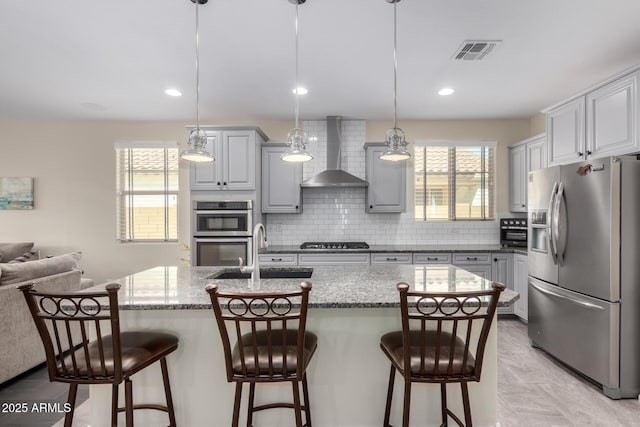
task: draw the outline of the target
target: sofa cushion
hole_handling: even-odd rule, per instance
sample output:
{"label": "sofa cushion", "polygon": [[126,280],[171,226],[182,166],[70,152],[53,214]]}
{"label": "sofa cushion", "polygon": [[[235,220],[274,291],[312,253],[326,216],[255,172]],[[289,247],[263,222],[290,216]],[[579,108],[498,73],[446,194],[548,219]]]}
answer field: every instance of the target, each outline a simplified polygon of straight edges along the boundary
{"label": "sofa cushion", "polygon": [[39,260],[21,263],[4,263],[0,264],[0,285],[12,284],[73,270],[76,268],[81,257],[81,252],[75,252],[67,254]]}
{"label": "sofa cushion", "polygon": [[0,258],[3,262],[7,262],[29,251],[33,248],[34,244],[33,242],[22,242],[20,243],[0,243],[0,252],[1,258]]}
{"label": "sofa cushion", "polygon": [[9,263],[19,263],[37,260],[39,259],[39,251],[29,251],[9,261]]}

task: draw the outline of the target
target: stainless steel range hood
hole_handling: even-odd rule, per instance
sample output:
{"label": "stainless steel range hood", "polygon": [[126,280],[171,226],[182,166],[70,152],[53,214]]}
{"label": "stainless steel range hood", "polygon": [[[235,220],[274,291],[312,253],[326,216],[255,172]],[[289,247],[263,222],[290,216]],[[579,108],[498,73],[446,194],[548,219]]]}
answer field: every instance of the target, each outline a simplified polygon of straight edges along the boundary
{"label": "stainless steel range hood", "polygon": [[327,169],[324,171],[302,182],[300,187],[366,187],[369,185],[367,181],[361,179],[341,169],[341,147],[342,143],[341,126],[342,117],[338,116],[327,116]]}

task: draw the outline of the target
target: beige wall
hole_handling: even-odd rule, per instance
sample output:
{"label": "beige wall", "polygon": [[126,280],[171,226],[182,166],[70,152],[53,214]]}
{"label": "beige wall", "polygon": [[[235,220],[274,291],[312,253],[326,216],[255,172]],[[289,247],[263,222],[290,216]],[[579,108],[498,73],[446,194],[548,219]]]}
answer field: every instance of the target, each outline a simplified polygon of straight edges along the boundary
{"label": "beige wall", "polygon": [[530,120],[531,132],[530,130],[531,136],[534,136],[546,132],[546,114],[540,113],[531,118]]}
{"label": "beige wall", "polygon": [[[182,148],[186,143],[186,133],[183,122],[76,121],[23,122],[19,121],[0,121],[0,176],[29,176],[35,178],[34,195],[36,208],[31,211],[0,211],[0,242],[34,241],[44,256],[60,254],[76,250],[84,252],[81,265],[87,276],[101,282],[158,265],[179,264],[177,258],[186,256],[175,243],[135,243],[121,244],[116,241],[115,188],[115,159],[113,143],[118,140],[157,140],[178,141]],[[508,211],[508,163],[506,146],[530,136],[531,126],[530,120],[474,120],[470,121],[412,121],[400,123],[411,141],[427,139],[488,139],[498,141],[497,177],[498,191],[498,214]],[[284,140],[292,125],[290,121],[227,123],[206,122],[206,124],[246,125],[259,126],[273,140]],[[189,191],[183,191],[179,198],[179,230],[180,242],[189,243]],[[384,121],[367,122],[367,141],[382,141],[391,123]],[[180,185],[181,190],[188,190],[188,166],[181,162]]]}
{"label": "beige wall", "polygon": [[[496,211],[498,216],[508,213],[508,177],[509,171],[507,146],[527,138],[531,135],[531,124],[529,119],[506,119],[502,120],[449,120],[427,121],[402,121],[398,124],[404,131],[412,148],[415,141],[432,140],[497,140],[496,177],[496,198],[497,202]],[[366,140],[370,142],[384,140],[386,132],[393,124],[389,121],[367,122],[367,133]],[[409,179],[408,192],[408,200],[413,200],[413,182]],[[412,164],[408,169],[412,170]]]}

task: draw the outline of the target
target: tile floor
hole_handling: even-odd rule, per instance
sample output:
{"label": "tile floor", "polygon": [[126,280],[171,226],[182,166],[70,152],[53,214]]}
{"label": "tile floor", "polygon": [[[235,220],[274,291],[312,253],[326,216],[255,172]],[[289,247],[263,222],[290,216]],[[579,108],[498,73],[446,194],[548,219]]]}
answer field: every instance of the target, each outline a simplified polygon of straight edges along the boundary
{"label": "tile floor", "polygon": [[514,319],[501,319],[498,324],[498,412],[500,427],[567,426],[629,427],[640,426],[640,402],[634,399],[612,400],[602,394],[595,385],[560,364],[542,351],[532,348],[529,344],[526,324]]}
{"label": "tile floor", "polygon": [[[498,351],[498,414],[500,427],[543,427],[568,426],[629,427],[640,426],[640,401],[629,399],[614,401],[604,396],[593,384],[561,365],[543,352],[530,347],[527,336],[527,326],[517,319],[501,318],[498,323],[499,332]],[[0,404],[7,402],[26,402],[32,405],[34,395],[40,396],[36,402],[66,402],[67,385],[49,382],[44,367],[28,374],[18,380],[0,387]],[[44,413],[9,414],[0,412],[0,427],[62,427],[61,414]],[[80,386],[74,427],[88,427],[88,403],[79,404],[88,399],[88,387]]]}

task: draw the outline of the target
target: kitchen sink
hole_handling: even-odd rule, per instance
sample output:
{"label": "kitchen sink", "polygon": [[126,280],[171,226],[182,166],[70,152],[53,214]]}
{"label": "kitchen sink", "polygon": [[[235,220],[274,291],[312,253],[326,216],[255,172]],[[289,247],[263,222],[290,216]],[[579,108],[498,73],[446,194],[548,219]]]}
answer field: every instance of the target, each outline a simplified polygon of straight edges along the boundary
{"label": "kitchen sink", "polygon": [[[301,268],[295,267],[289,268],[277,267],[275,268],[260,268],[260,278],[265,279],[292,278],[310,278],[313,272],[313,268]],[[229,268],[207,277],[209,279],[247,279],[251,277],[251,273],[245,273],[240,270],[240,268]]]}

